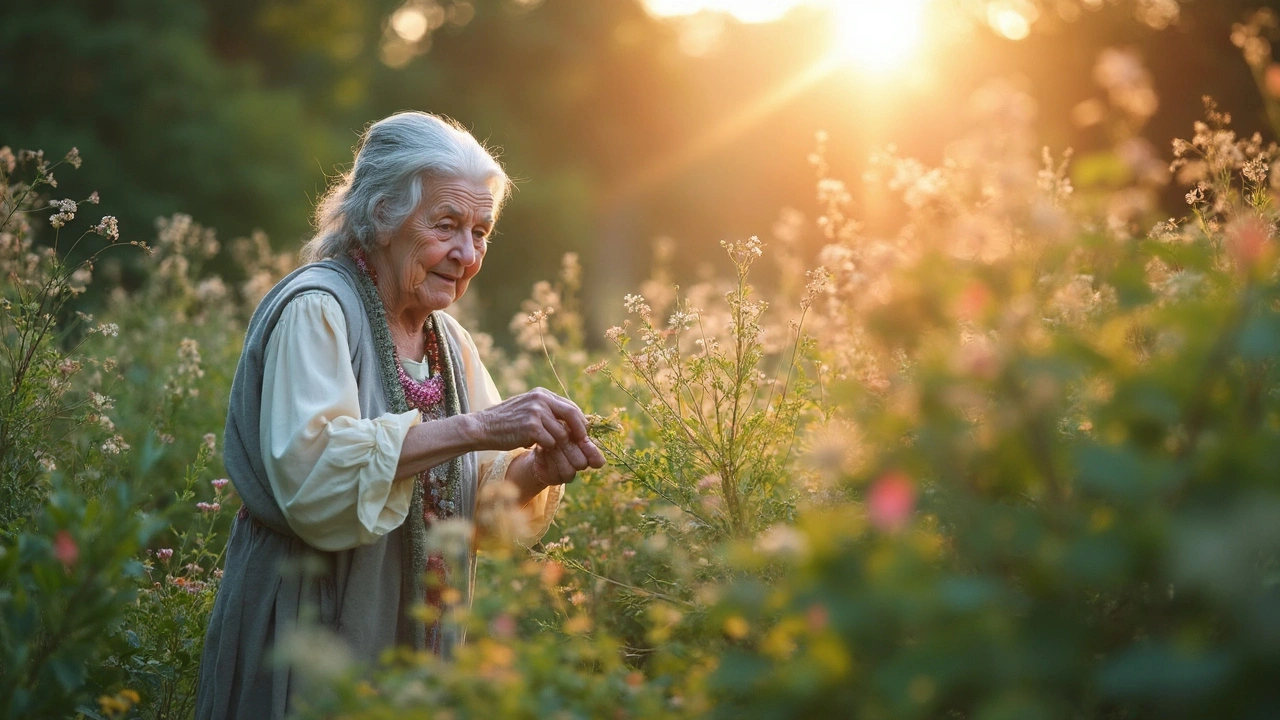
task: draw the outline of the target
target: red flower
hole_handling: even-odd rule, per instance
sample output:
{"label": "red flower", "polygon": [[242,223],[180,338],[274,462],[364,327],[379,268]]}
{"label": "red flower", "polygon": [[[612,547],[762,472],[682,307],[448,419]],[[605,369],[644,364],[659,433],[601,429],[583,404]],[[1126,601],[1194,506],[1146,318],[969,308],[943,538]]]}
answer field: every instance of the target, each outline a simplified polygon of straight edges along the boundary
{"label": "red flower", "polygon": [[59,530],[55,536],[53,544],[53,554],[68,570],[78,561],[79,552],[78,546],[71,534],[66,530]]}
{"label": "red flower", "polygon": [[896,532],[905,527],[914,508],[916,493],[914,483],[907,475],[899,471],[890,471],[879,478],[872,486],[867,498],[867,510],[871,523],[878,529],[885,532]]}

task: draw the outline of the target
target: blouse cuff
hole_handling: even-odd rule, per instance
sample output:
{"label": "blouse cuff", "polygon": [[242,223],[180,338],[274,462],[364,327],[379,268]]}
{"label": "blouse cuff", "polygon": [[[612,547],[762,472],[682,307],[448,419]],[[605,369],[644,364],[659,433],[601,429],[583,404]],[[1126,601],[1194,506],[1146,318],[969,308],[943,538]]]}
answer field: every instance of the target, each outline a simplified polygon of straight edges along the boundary
{"label": "blouse cuff", "polygon": [[407,516],[411,505],[413,486],[411,482],[395,482],[403,443],[409,430],[421,422],[421,415],[416,409],[402,413],[388,413],[370,421],[343,416],[332,419],[328,428],[330,444],[328,451],[340,466],[345,459],[351,467],[363,463],[357,472],[357,518],[364,532],[364,542],[373,541],[401,525]]}
{"label": "blouse cuff", "polygon": [[563,494],[564,485],[553,485],[547,487],[523,506],[528,520],[529,535],[519,538],[519,542],[527,547],[538,543],[548,530],[553,520]]}

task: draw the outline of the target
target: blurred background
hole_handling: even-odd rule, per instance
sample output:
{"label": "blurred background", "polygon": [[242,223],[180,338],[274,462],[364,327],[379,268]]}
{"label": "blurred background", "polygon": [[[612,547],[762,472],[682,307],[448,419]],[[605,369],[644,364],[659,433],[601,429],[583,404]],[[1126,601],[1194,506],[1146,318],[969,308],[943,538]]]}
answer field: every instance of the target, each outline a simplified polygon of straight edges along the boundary
{"label": "blurred background", "polygon": [[[997,79],[1029,92],[1038,135],[1056,154],[1071,146],[1079,159],[1114,147],[1118,131],[1146,142],[1128,146],[1156,168],[1169,159],[1169,140],[1188,136],[1210,90],[1244,135],[1268,127],[1264,101],[1230,34],[1247,10],[1280,3],[1236,0],[287,0],[1,0],[0,5],[0,145],[41,149],[56,157],[76,145],[87,160],[81,172],[65,174],[58,191],[75,199],[100,190],[104,212],[117,214],[125,240],[151,240],[155,218],[183,211],[227,240],[261,229],[278,249],[296,248],[308,235],[310,210],[331,176],[345,168],[363,126],[399,109],[425,110],[455,117],[500,153],[519,185],[473,292],[482,327],[506,344],[505,326],[534,281],[553,276],[562,253],[576,250],[584,262],[588,318],[600,326],[620,311],[620,297],[648,275],[654,238],[670,237],[680,248],[677,282],[719,256],[719,240],[769,235],[785,208],[790,222],[817,216],[813,154],[824,131],[831,175],[855,181],[873,148],[895,143],[900,153],[932,163],[970,126],[974,92]],[[877,219],[890,223],[897,208],[855,191],[854,201],[874,232]],[[1181,193],[1170,189],[1158,202],[1180,215]],[[1117,131],[1115,108],[1127,106],[1126,117],[1144,121]],[[1085,163],[1097,182],[1107,182],[1106,163]]]}

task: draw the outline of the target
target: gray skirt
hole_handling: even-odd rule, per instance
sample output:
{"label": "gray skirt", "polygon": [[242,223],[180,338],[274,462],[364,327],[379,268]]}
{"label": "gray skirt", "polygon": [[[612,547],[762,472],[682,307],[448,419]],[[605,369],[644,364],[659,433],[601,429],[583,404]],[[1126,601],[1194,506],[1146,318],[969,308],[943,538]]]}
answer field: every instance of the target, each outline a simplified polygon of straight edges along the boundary
{"label": "gray skirt", "polygon": [[202,655],[196,704],[197,720],[264,718],[283,720],[289,710],[291,693],[300,692],[301,674],[277,652],[296,630],[320,630],[314,637],[331,638],[333,655],[372,666],[386,648],[411,642],[412,628],[407,612],[415,603],[404,594],[401,529],[396,529],[373,544],[339,552],[320,552],[300,539],[274,532],[242,510],[233,522],[226,555],[224,574],[216,596]]}

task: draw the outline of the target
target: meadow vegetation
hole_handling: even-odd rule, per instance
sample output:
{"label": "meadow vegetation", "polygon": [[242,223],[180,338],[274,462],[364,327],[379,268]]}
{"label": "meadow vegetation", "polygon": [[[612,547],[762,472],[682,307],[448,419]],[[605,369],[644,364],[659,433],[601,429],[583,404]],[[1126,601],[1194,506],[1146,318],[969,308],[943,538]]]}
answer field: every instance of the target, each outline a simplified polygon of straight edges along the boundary
{"label": "meadow vegetation", "polygon": [[[686,288],[669,283],[673,247],[657,245],[651,281],[623,300],[627,322],[589,339],[577,259],[568,255],[556,280],[539,283],[512,324],[517,350],[489,352],[488,364],[507,392],[545,385],[597,414],[610,465],[573,483],[550,532],[536,548],[486,547],[473,606],[448,609],[470,638],[453,662],[400,650],[375,669],[354,666],[317,631],[297,634],[279,653],[300,670],[299,717],[708,717],[1021,718],[1270,717],[1280,708],[1280,491],[1275,476],[1280,438],[1280,303],[1276,144],[1233,133],[1230,117],[1207,100],[1205,119],[1164,152],[1141,139],[1155,96],[1136,58],[1119,52],[1098,62],[1116,147],[1084,158],[1042,147],[1034,135],[1034,102],[1013,85],[993,83],[972,98],[968,134],[934,167],[884,148],[866,178],[906,211],[896,233],[871,232],[859,223],[850,185],[829,173],[821,135],[813,158],[821,217],[783,211],[771,237],[727,243],[721,268]],[[3,273],[0,438],[0,705],[8,717],[187,717],[195,672],[236,497],[218,461],[227,395],[248,313],[293,262],[257,235],[229,245],[185,215],[163,219],[147,242],[119,236],[112,218],[84,218],[97,201],[60,200],[55,179],[82,161],[0,148],[0,269]],[[1187,194],[1183,217],[1160,218],[1157,193],[1172,183]],[[140,283],[124,282],[119,257],[132,254],[144,263]],[[91,316],[77,309],[90,282],[106,297]],[[234,257],[235,279],[213,271],[217,256]]]}

